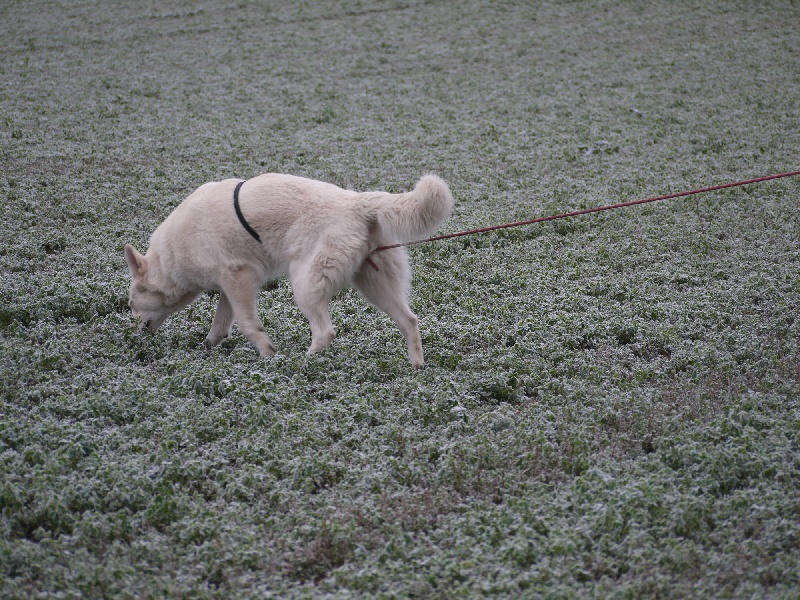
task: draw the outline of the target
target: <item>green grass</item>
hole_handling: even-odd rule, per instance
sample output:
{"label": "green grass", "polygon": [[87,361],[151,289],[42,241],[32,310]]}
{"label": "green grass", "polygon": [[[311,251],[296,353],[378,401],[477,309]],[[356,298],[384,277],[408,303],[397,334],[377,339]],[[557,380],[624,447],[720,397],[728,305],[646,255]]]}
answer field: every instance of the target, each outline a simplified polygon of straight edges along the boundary
{"label": "green grass", "polygon": [[210,353],[200,347],[213,316],[210,296],[170,318],[156,335],[139,334],[126,306],[128,278],[121,249],[128,241],[143,249],[152,230],[189,192],[206,181],[276,171],[318,178],[355,189],[409,190],[424,171],[436,171],[450,183],[458,205],[443,232],[483,226],[797,169],[800,158],[800,4],[788,1],[746,2],[435,2],[50,2],[37,0],[0,6],[0,593],[5,598],[50,597],[634,597],[797,597],[800,593],[800,231],[798,178],[413,248],[413,308],[420,316],[427,367],[411,370],[397,328],[348,290],[331,303],[338,339],[322,356],[305,357],[311,334],[282,279],[261,296],[260,312],[280,354],[266,363],[239,333]]}

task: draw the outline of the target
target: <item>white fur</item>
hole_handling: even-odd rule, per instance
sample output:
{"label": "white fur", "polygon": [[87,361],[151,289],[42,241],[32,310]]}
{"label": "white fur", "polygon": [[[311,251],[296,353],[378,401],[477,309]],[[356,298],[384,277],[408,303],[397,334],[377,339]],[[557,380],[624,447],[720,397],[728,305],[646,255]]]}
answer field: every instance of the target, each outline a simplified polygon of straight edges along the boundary
{"label": "white fur", "polygon": [[[234,321],[265,358],[276,352],[257,315],[257,295],[263,283],[288,273],[297,304],[310,322],[312,337],[309,355],[325,349],[336,336],[327,310],[331,298],[350,282],[371,303],[390,315],[405,337],[410,361],[417,368],[424,364],[417,319],[408,306],[411,272],[405,247],[372,253],[378,247],[428,236],[449,216],[454,202],[446,184],[435,175],[425,175],[410,193],[394,194],[383,192],[356,193],[331,184],[288,175],[264,174],[244,183],[239,193],[240,207],[248,223],[259,234],[262,244],[253,238],[238,220],[233,205],[233,193],[238,180],[232,179],[204,184],[182,202],[152,234],[147,255],[141,256],[132,245],[125,246],[125,256],[131,273],[130,304],[134,315],[154,331],[169,315],[192,302],[207,289],[220,291],[219,304],[205,343],[212,348],[229,335]],[[370,255],[378,270],[365,261]]]}

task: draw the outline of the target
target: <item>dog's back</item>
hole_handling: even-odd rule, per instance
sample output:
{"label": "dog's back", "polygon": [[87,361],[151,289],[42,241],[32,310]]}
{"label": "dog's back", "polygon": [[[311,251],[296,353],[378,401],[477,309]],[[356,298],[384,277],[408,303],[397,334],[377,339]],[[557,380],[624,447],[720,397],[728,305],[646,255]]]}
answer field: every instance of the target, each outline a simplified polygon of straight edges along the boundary
{"label": "dog's back", "polygon": [[385,237],[395,241],[407,241],[424,236],[435,230],[449,215],[453,206],[453,199],[446,183],[434,174],[423,176],[412,191],[398,194],[383,192],[355,192],[327,183],[289,175],[266,174],[247,181],[241,190],[241,207],[256,230],[279,236],[282,232],[289,233],[296,222],[305,233],[320,233],[326,229],[356,227],[356,223],[377,220]]}

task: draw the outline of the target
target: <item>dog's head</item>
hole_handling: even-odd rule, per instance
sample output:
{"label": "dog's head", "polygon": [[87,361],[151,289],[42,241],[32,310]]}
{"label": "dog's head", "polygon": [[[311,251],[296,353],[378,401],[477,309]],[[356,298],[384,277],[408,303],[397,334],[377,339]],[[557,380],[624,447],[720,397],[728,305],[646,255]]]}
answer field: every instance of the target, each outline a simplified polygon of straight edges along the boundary
{"label": "dog's head", "polygon": [[150,262],[147,258],[139,253],[133,246],[128,244],[125,248],[125,256],[131,275],[131,282],[129,292],[129,303],[133,316],[141,321],[142,326],[154,331],[158,328],[172,311],[168,308],[165,295],[155,283]]}
{"label": "dog's head", "polygon": [[132,245],[128,244],[125,247],[125,256],[131,275],[131,283],[129,293],[129,303],[133,316],[141,321],[141,327],[145,327],[152,331],[157,330],[169,315],[190,303],[197,295],[193,293],[178,293],[166,289],[160,282],[157,262],[150,257],[141,255]]}

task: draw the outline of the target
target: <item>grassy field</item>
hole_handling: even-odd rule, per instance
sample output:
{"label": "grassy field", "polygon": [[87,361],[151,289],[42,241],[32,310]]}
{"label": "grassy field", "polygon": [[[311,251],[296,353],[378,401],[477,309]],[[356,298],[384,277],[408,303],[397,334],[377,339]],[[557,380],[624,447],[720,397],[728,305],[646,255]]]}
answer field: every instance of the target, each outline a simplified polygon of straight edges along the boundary
{"label": "grassy field", "polygon": [[338,338],[324,355],[305,357],[311,334],[284,278],[261,295],[260,314],[280,354],[265,363],[238,332],[211,353],[201,347],[215,306],[210,296],[170,318],[156,335],[139,333],[128,309],[124,243],[145,249],[150,233],[188,193],[206,181],[278,171],[321,179],[354,189],[409,190],[423,172],[435,171],[450,183],[457,204],[447,232],[800,169],[800,5],[796,2],[452,1],[354,0],[297,3],[249,0],[111,2],[30,0],[0,6],[0,596],[77,598],[620,597],[641,598],[800,597],[800,177],[410,249],[415,275],[412,308],[420,317],[427,367],[411,370],[400,334],[388,318],[346,290],[331,303]]}

